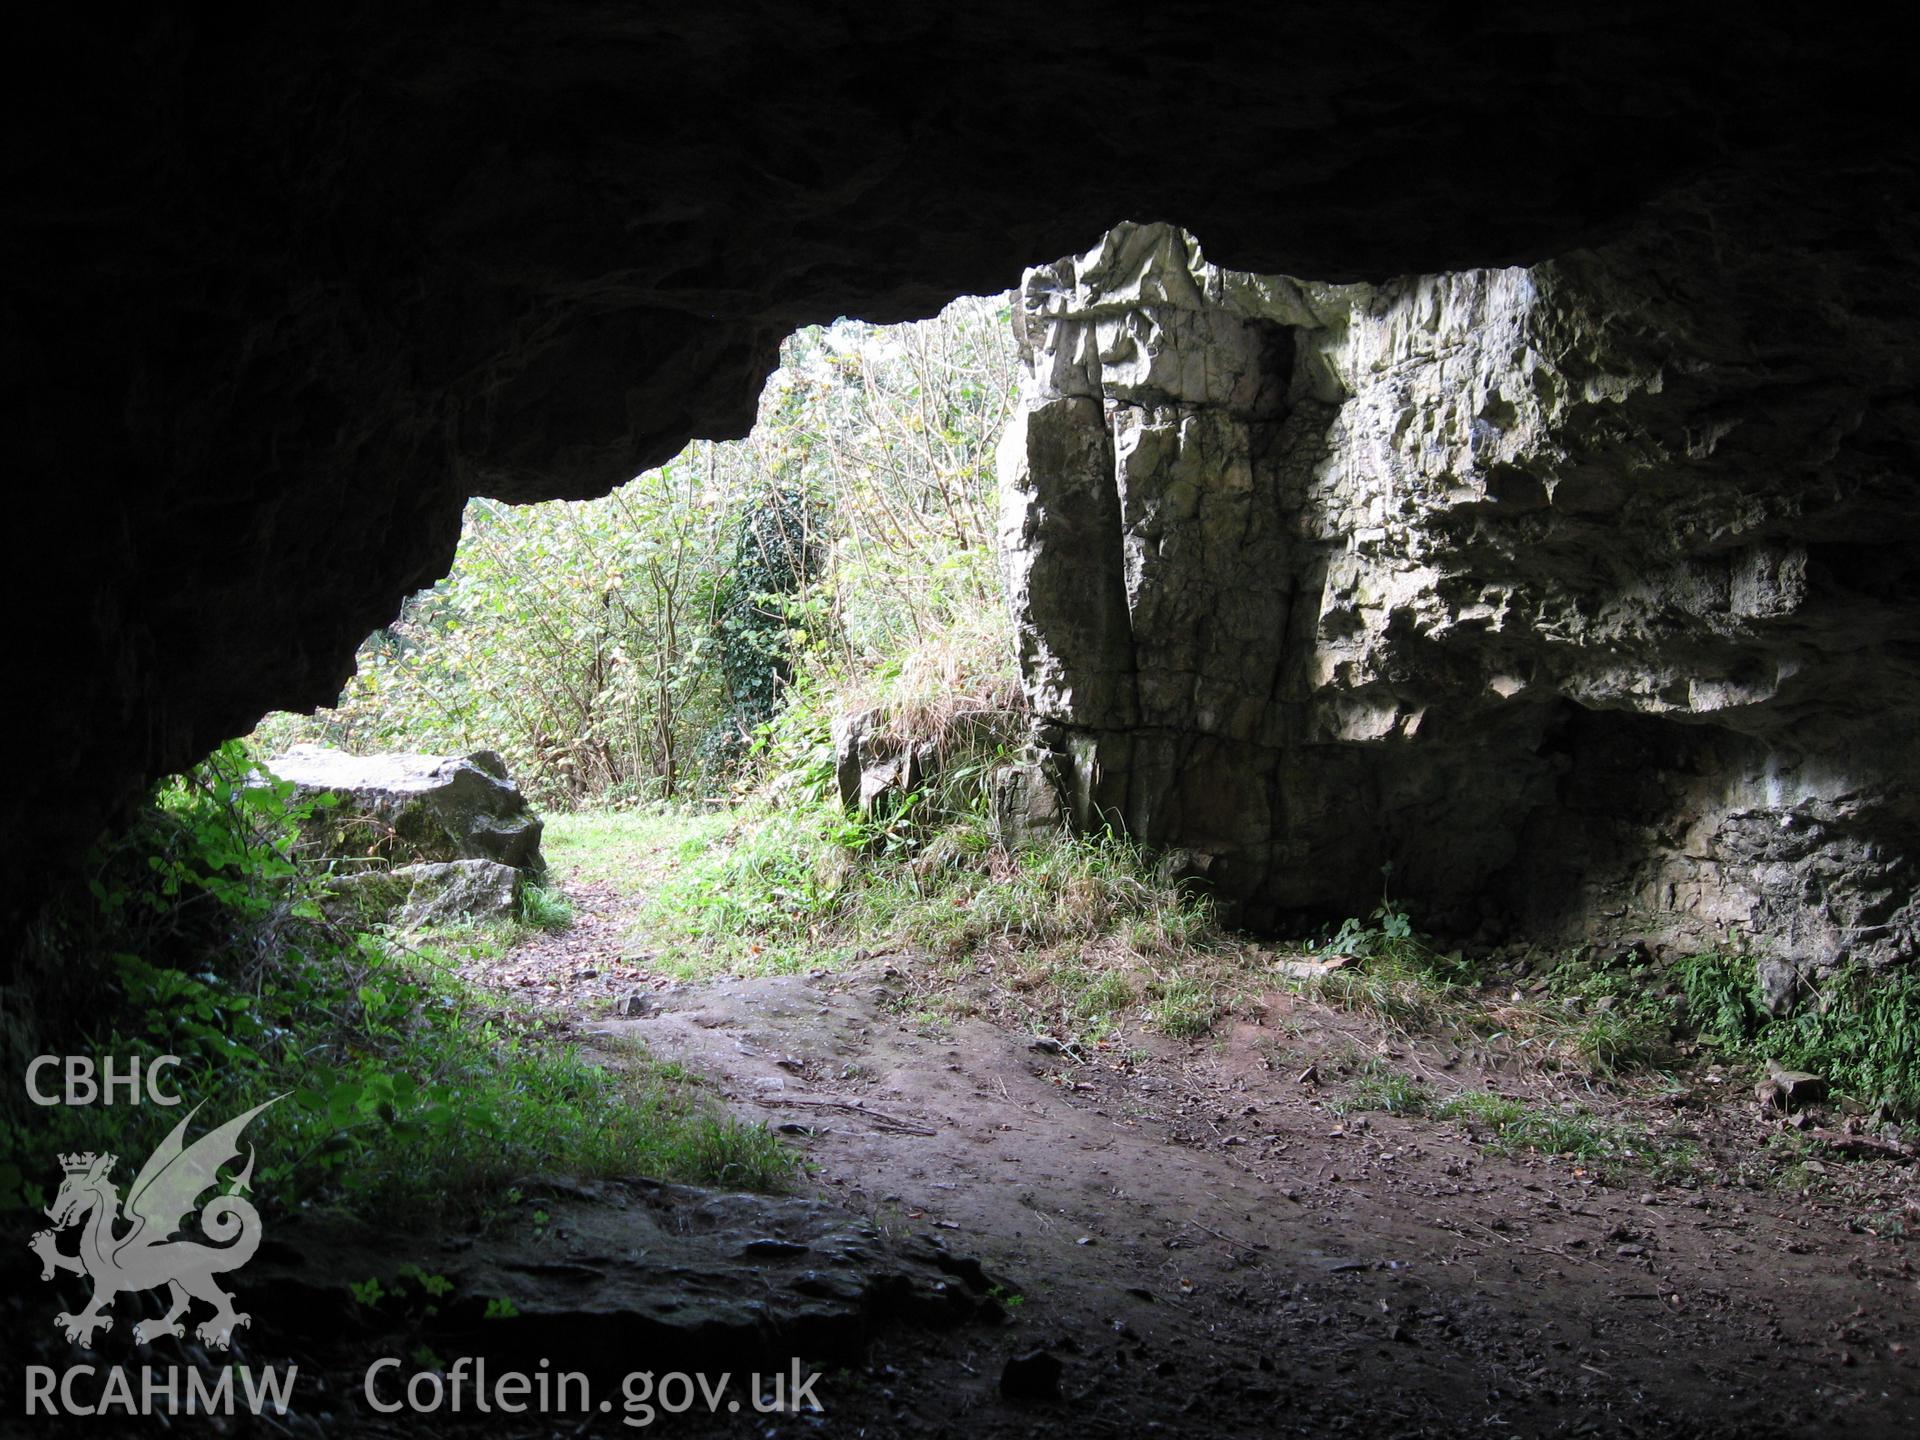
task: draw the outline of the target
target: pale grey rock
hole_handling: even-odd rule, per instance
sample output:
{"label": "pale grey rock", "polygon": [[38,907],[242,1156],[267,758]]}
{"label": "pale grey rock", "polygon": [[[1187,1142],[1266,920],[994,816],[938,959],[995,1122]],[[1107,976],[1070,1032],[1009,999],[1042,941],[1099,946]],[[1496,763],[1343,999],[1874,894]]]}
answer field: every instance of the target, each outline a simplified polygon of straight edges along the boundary
{"label": "pale grey rock", "polygon": [[1760,956],[1756,963],[1756,980],[1763,1005],[1772,1016],[1782,1016],[1791,1012],[1808,991],[1808,982],[1791,958],[1775,954]]}
{"label": "pale grey rock", "polygon": [[543,825],[532,813],[497,755],[483,750],[468,758],[395,753],[360,757],[318,745],[298,745],[267,763],[273,774],[295,785],[298,796],[331,793],[339,802],[331,808],[315,810],[306,827],[307,837],[328,855],[399,862],[485,860],[537,874],[545,870],[539,846]]}
{"label": "pale grey rock", "polygon": [[1788,1069],[1773,1061],[1768,1061],[1768,1078],[1761,1085],[1773,1091],[1772,1108],[1789,1111],[1826,1101],[1829,1094],[1829,1085],[1825,1078],[1808,1072]]}
{"label": "pale grey rock", "polygon": [[[1891,600],[1912,590],[1900,535],[1887,530],[1905,481],[1880,458],[1911,428],[1911,408],[1875,401],[1899,326],[1837,325],[1821,307],[1829,276],[1671,222],[1548,264],[1346,286],[1220,271],[1176,228],[1121,225],[1088,253],[1028,271],[1014,313],[1027,371],[1023,408],[1001,444],[1001,540],[1025,686],[1071,819],[1206,857],[1209,881],[1256,924],[1366,913],[1380,898],[1383,865],[1421,922],[1467,931],[1500,911],[1545,937],[1588,946],[1749,947],[1806,984],[1852,957],[1879,963],[1911,955],[1916,937],[1912,723],[1920,706],[1920,633]],[[1777,323],[1800,347],[1791,365],[1768,337],[1726,321],[1718,295],[1764,278],[1771,294],[1806,293]]]}
{"label": "pale grey rock", "polygon": [[322,884],[321,907],[331,920],[354,925],[397,923],[407,930],[472,919],[512,918],[519,914],[528,872],[487,859],[439,862],[420,862],[392,867],[380,866],[330,875]]}
{"label": "pale grey rock", "polygon": [[526,879],[526,871],[485,858],[444,862],[421,862],[395,868],[391,873],[395,880],[404,880],[409,887],[407,898],[399,912],[399,924],[409,929],[472,919],[504,919],[518,916]]}
{"label": "pale grey rock", "polygon": [[1019,759],[994,771],[991,782],[990,803],[997,833],[1003,844],[1017,848],[1063,833],[1069,826],[1058,766],[1050,752],[1031,746]]}

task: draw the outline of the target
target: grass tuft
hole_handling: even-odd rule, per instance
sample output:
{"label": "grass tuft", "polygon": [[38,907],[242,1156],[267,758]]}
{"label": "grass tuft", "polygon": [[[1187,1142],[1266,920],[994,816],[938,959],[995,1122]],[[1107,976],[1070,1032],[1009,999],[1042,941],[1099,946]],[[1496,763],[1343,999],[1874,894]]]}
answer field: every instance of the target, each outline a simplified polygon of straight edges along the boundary
{"label": "grass tuft", "polygon": [[1213,989],[1197,978],[1176,975],[1155,983],[1151,1015],[1157,1029],[1174,1039],[1197,1039],[1209,1033],[1224,1007]]}
{"label": "grass tuft", "polygon": [[548,932],[563,931],[571,926],[573,919],[572,905],[562,893],[544,886],[529,884],[523,889],[520,905],[520,921],[532,929]]}

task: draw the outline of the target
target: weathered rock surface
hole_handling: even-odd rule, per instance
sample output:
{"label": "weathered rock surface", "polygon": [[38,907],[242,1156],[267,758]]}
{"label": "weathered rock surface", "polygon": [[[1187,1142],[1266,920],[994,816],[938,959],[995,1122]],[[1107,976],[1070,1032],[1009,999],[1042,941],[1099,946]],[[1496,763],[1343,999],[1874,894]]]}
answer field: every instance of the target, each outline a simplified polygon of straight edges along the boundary
{"label": "weathered rock surface", "polygon": [[517,915],[528,872],[492,860],[472,859],[447,862],[429,862],[400,867],[393,873],[408,880],[409,894],[398,916],[401,924],[409,928],[444,923],[464,918],[507,918]]}
{"label": "weathered rock surface", "polygon": [[[1862,270],[1813,261],[1792,233],[1727,235],[1684,206],[1608,245],[1540,265],[1362,285],[1312,284],[1219,270],[1174,228],[1123,225],[1090,253],[1028,272],[1016,318],[1030,373],[1025,413],[1002,444],[1003,530],[1026,684],[1078,824],[1118,820],[1137,836],[1214,857],[1208,876],[1255,921],[1364,912],[1379,897],[1382,865],[1425,919],[1469,931],[1484,912],[1512,912],[1547,936],[1703,946],[1733,937],[1812,977],[1846,960],[1904,958],[1914,948],[1915,722],[1920,719],[1920,631],[1911,603],[1917,559],[1909,476],[1892,458],[1920,449],[1920,424],[1904,359],[1915,291],[1882,296]],[[1762,321],[1741,298],[1765,291],[1773,309]]]}
{"label": "weathered rock surface", "polygon": [[[331,703],[364,636],[448,567],[469,494],[525,499],[600,493],[698,435],[741,434],[784,332],[846,312],[881,321],[931,313],[955,293],[1001,289],[1028,263],[1085,245],[1126,215],[1180,219],[1233,265],[1340,279],[1539,259],[1619,228],[1651,196],[1690,191],[1723,239],[1793,225],[1811,250],[1902,304],[1913,246],[1911,119],[1886,113],[1906,83],[1904,55],[1815,10],[1539,0],[1501,7],[1192,4],[1115,19],[1109,7],[904,7],[881,24],[843,7],[767,5],[393,7],[350,3],[231,14],[162,4],[104,32],[85,11],[43,7],[9,47],[3,378],[19,546],[8,571],[18,666],[34,701],[16,708],[17,752],[34,757],[8,792],[0,873],[27,876],[74,860],[116,806],[273,709]],[[1725,324],[1749,327],[1776,357],[1814,358],[1768,286],[1719,287]],[[1765,189],[1758,215],[1721,210],[1700,177]],[[0,896],[0,923],[19,918],[38,885]]]}
{"label": "weathered rock surface", "polygon": [[404,862],[484,861],[534,874],[545,870],[539,846],[543,823],[529,808],[497,755],[485,751],[462,757],[393,753],[360,757],[318,745],[299,745],[268,762],[272,773],[296,786],[296,797],[332,794],[337,804],[314,811],[305,829],[326,855]]}
{"label": "weathered rock surface", "polygon": [[[454,1249],[423,1239],[431,1268],[452,1287],[432,1320],[413,1322],[454,1354],[551,1355],[557,1367],[621,1373],[644,1367],[696,1369],[722,1355],[727,1369],[785,1366],[794,1355],[813,1362],[848,1363],[889,1323],[951,1324],[989,1313],[988,1282],[977,1260],[950,1252],[927,1234],[891,1243],[869,1220],[817,1199],[734,1193],[652,1181],[579,1182],[533,1178],[521,1186],[548,1215],[543,1226],[506,1225]],[[299,1334],[303,1324],[321,1333],[368,1322],[347,1296],[346,1281],[392,1275],[406,1254],[389,1229],[360,1238],[327,1226],[286,1223],[250,1270],[255,1287],[277,1297],[278,1330]],[[489,1300],[510,1302],[513,1319],[486,1319]]]}
{"label": "weathered rock surface", "polygon": [[425,862],[345,872],[329,877],[322,905],[332,918],[365,922],[392,920],[409,929],[467,919],[513,918],[519,914],[528,872],[492,860],[470,859],[444,862]]}
{"label": "weathered rock surface", "polygon": [[937,766],[936,748],[928,739],[906,739],[888,729],[883,711],[868,710],[835,718],[831,727],[837,790],[842,806],[867,818],[886,814],[932,776]]}

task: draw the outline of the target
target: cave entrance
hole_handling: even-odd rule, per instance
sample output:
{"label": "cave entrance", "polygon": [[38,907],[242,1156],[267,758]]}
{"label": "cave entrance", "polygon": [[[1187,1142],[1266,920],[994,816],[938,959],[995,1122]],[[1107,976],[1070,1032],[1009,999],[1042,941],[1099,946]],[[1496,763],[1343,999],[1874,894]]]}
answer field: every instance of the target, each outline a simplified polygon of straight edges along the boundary
{"label": "cave entrance", "polygon": [[308,741],[359,751],[499,752],[527,798],[544,811],[724,802],[799,760],[838,712],[886,707],[951,726],[962,716],[1017,709],[1012,637],[995,554],[994,450],[1017,402],[1018,363],[1006,296],[961,298],[931,321],[883,327],[850,320],[804,329],[786,341],[745,440],[693,443],[681,455],[597,500],[516,506],[474,499],[451,575],[408,601],[394,623],[370,636],[338,705],[313,717],[271,716],[256,739],[265,750]]}
{"label": "cave entrance", "polygon": [[[1491,872],[1486,835],[1542,805],[1619,820],[1622,852],[1665,819],[1661,773],[1718,764],[1684,724],[1527,699],[1531,676],[1477,669],[1512,608],[1476,585],[1417,592],[1465,617],[1442,648],[1396,595],[1391,526],[1438,513],[1455,526],[1535,517],[1552,494],[1517,478],[1521,406],[1437,375],[1477,341],[1510,339],[1534,299],[1522,271],[1339,288],[1218,273],[1171,227],[1129,227],[1042,279],[1078,302],[1035,367],[1071,358],[1017,404],[1013,305],[989,296],[908,328],[838,322],[794,337],[745,441],[699,445],[601,500],[516,508],[475,500],[454,570],[369,640],[339,708],[270,719],[251,740],[295,786],[264,782],[237,746],[177,785],[99,873],[100,904],[131,915],[105,975],[132,1004],[138,1043],[184,1053],[222,1105],[261,1104],[281,1201],[438,1223],[432,1245],[326,1234],[331,1280],[295,1245],[262,1269],[313,1313],[261,1324],[266,1346],[323,1346],[323,1365],[379,1408],[453,1391],[466,1353],[568,1356],[583,1394],[644,1414],[657,1367],[785,1369],[845,1428],[935,1434],[960,1410],[1009,1435],[1062,1398],[1174,1434],[1258,1431],[1283,1401],[1305,1431],[1369,1416],[1385,1431],[1457,1433],[1517,1414],[1547,1429],[1570,1405],[1630,1412],[1657,1427],[1740,1384],[1778,1341],[1780,1286],[1799,1286],[1795,1334],[1861,1347],[1912,1323],[1920,1300],[1885,1289],[1906,1240],[1908,1142],[1816,1074],[1774,1065],[1761,1129],[1732,1105],[1760,1054],[1893,1055],[1916,992],[1893,987],[1795,1022],[1754,1002],[1749,956],[1701,951],[1670,967],[1636,946],[1554,956],[1485,927],[1460,947],[1428,936],[1407,887],[1473,889]],[[1388,402],[1421,386],[1464,437],[1445,489],[1351,466],[1409,434]],[[1229,927],[1220,900],[1278,885],[1344,908],[1314,940],[1272,941]],[[1541,762],[1463,810],[1450,765],[1487,752]],[[1836,1155],[1858,1160],[1842,1214],[1767,1213],[1761,1197],[1814,1196]],[[1594,869],[1551,828],[1534,848],[1564,863],[1534,888],[1565,890]],[[1719,570],[1784,595],[1791,556]],[[377,1379],[362,1355],[368,1334],[412,1348]],[[1911,1396],[1890,1340],[1874,1376],[1901,1405]],[[328,874],[293,889],[288,857],[326,849]],[[142,873],[191,903],[127,904]],[[220,974],[185,963],[213,938],[237,956]],[[1394,851],[1407,815],[1444,843]],[[1484,709],[1414,703],[1444,684]],[[995,539],[1012,535],[1029,563],[1003,569]]]}

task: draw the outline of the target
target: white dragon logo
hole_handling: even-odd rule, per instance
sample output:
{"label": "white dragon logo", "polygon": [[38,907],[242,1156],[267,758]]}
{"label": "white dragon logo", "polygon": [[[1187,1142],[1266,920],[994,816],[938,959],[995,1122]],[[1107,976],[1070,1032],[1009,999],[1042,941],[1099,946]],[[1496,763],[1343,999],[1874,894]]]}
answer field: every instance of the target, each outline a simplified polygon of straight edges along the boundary
{"label": "white dragon logo", "polygon": [[[36,1232],[28,1247],[41,1258],[43,1281],[62,1271],[88,1274],[95,1284],[91,1302],[81,1314],[60,1313],[54,1321],[70,1341],[91,1348],[95,1330],[110,1330],[114,1319],[106,1312],[119,1292],[169,1288],[170,1309],[162,1319],[138,1322],[131,1331],[136,1342],[147,1343],[163,1335],[183,1337],[181,1318],[195,1297],[214,1306],[216,1312],[197,1327],[196,1338],[215,1349],[228,1349],[234,1328],[250,1323],[250,1316],[233,1310],[234,1296],[218,1288],[214,1276],[243,1266],[257,1250],[262,1229],[257,1210],[244,1196],[254,1164],[251,1146],[245,1169],[198,1211],[201,1230],[214,1244],[174,1238],[204,1192],[217,1184],[218,1171],[239,1153],[237,1138],[248,1122],[282,1097],[274,1097],[186,1146],[182,1141],[197,1104],[156,1149],[130,1185],[122,1217],[119,1196],[110,1176],[118,1156],[90,1152],[60,1156],[65,1178],[46,1213],[54,1228]],[[56,1232],[85,1221],[77,1254],[59,1252]],[[117,1220],[132,1222],[122,1234],[114,1234]]]}

